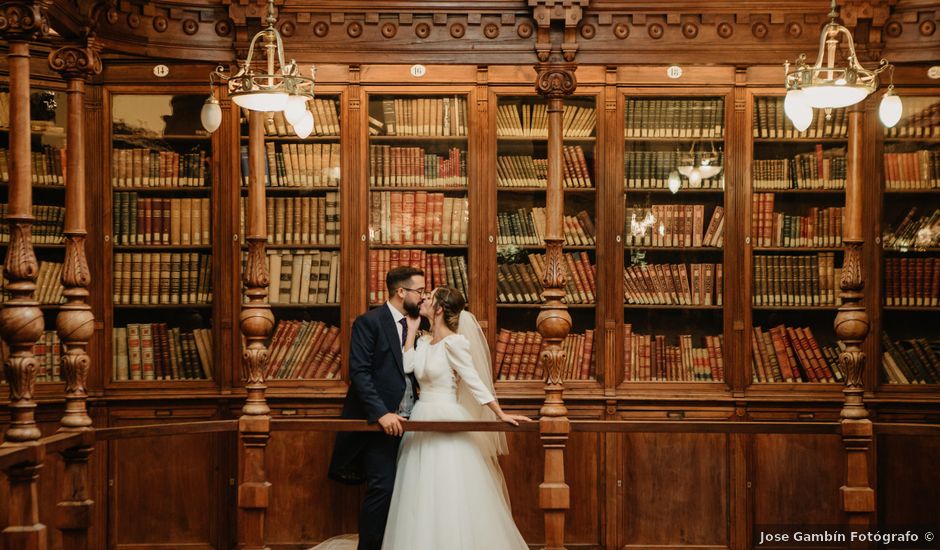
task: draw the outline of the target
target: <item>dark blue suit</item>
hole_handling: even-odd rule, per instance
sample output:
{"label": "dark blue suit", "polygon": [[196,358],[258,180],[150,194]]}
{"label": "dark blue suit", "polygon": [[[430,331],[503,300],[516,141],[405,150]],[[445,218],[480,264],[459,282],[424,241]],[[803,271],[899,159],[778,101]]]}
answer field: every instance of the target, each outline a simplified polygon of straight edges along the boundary
{"label": "dark blue suit", "polygon": [[[349,367],[350,386],[347,393],[341,416],[350,419],[365,419],[372,424],[388,412],[397,412],[406,388],[403,366],[401,341],[395,322],[386,304],[359,316],[353,324],[350,346]],[[346,483],[367,483],[367,491],[360,513],[359,526],[359,550],[380,550],[395,480],[397,455],[400,438],[380,433],[342,432],[337,434],[329,475],[332,479]],[[416,380],[412,379],[413,388],[418,388]]]}

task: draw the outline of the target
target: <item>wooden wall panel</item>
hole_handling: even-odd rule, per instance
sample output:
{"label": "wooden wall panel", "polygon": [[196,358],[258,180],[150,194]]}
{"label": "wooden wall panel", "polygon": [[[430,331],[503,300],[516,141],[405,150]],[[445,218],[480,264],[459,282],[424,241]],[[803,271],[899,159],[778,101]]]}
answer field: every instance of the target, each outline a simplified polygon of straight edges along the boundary
{"label": "wooden wall panel", "polygon": [[292,548],[308,548],[314,544],[334,535],[357,532],[357,521],[360,502],[360,487],[341,485],[327,479],[327,471],[333,448],[334,434],[323,432],[275,432],[270,439],[266,455],[266,470],[271,484],[270,503],[266,520],[266,542],[271,549]]}
{"label": "wooden wall panel", "polygon": [[770,434],[754,436],[750,480],[752,485],[750,496],[753,502],[753,525],[788,524],[827,524],[831,525],[844,523],[839,490],[845,480],[845,453],[839,436],[788,435]]}
{"label": "wooden wall panel", "polygon": [[[198,434],[196,435],[123,440],[111,442],[109,460],[109,548],[184,548],[191,550],[222,548],[221,538],[223,522],[221,497],[227,493],[222,483],[221,450],[223,434]],[[184,422],[216,419],[215,409],[177,409],[171,410],[136,409],[112,411],[110,424],[115,427],[158,423],[162,421]]]}
{"label": "wooden wall panel", "polygon": [[940,524],[940,508],[937,504],[940,499],[940,437],[904,436],[879,436],[877,443],[877,460],[878,480],[877,491],[879,524],[884,525],[924,525],[935,526]]}
{"label": "wooden wall panel", "polygon": [[629,434],[617,437],[623,447],[622,484],[623,535],[625,547],[640,547],[661,546],[674,547],[691,546],[725,548],[729,546],[730,490],[731,478],[729,436],[720,434]]}
{"label": "wooden wall panel", "polygon": [[[602,544],[602,518],[601,511],[603,500],[603,439],[596,434],[573,434],[568,443],[565,460],[565,478],[570,488],[571,508],[567,516],[565,531],[566,543],[591,546]],[[531,545],[544,542],[544,520],[538,502],[538,487],[544,476],[544,452],[536,433],[509,433],[508,438],[510,454],[500,460],[510,494],[514,518],[525,540]]]}

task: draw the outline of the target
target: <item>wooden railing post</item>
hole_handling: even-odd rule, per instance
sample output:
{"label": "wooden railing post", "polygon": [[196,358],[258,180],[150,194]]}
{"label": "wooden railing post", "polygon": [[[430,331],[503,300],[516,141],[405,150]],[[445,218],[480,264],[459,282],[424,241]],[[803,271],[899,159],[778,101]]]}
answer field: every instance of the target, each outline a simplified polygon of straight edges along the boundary
{"label": "wooden railing post", "polygon": [[[63,75],[67,82],[68,109],[65,210],[65,260],[61,279],[66,300],[57,316],[56,327],[62,346],[62,373],[65,379],[65,410],[59,431],[89,431],[92,425],[86,406],[87,395],[86,382],[91,361],[86,348],[94,332],[94,316],[88,301],[91,276],[85,250],[85,241],[87,233],[86,216],[84,95],[86,77],[100,74],[102,67],[100,57],[95,49],[86,45],[68,45],[50,52],[48,60],[51,68]],[[61,453],[65,468],[65,477],[55,515],[56,526],[62,533],[65,550],[84,550],[90,547],[88,539],[93,503],[90,497],[90,485],[88,461],[94,447],[80,446],[67,449]]]}
{"label": "wooden railing post", "polygon": [[862,267],[862,252],[864,241],[862,220],[863,192],[863,124],[864,102],[849,108],[846,197],[843,232],[844,260],[840,284],[842,302],[835,320],[836,337],[846,346],[838,359],[845,375],[844,404],[841,413],[841,430],[847,463],[845,485],[841,486],[842,506],[851,528],[868,528],[875,505],[875,496],[868,479],[868,450],[871,444],[873,431],[863,399],[865,355],[861,347],[869,331],[869,320],[863,304],[864,275]]}
{"label": "wooden railing post", "polygon": [[8,215],[10,240],[7,248],[4,270],[9,283],[6,287],[11,296],[0,312],[0,331],[11,352],[4,364],[4,375],[9,385],[11,422],[4,436],[3,446],[25,446],[34,448],[28,459],[6,469],[9,483],[8,521],[2,535],[3,548],[7,550],[46,550],[46,528],[39,522],[38,503],[38,479],[44,456],[44,448],[37,442],[41,435],[35,421],[33,394],[38,363],[32,349],[44,329],[44,320],[34,296],[38,266],[32,243],[32,196],[30,104],[30,73],[29,42],[45,32],[47,23],[45,19],[46,2],[6,1],[0,5],[0,34],[8,43],[10,134],[9,138],[10,176],[8,195]]}
{"label": "wooden railing post", "polygon": [[264,549],[264,520],[268,504],[270,484],[266,479],[264,464],[266,446],[270,435],[270,411],[265,398],[264,368],[268,357],[267,341],[273,331],[274,317],[266,300],[269,277],[265,252],[266,234],[265,213],[263,112],[250,111],[249,116],[249,181],[247,215],[248,232],[246,238],[248,245],[248,258],[243,280],[244,292],[249,301],[241,307],[240,326],[247,343],[243,356],[245,368],[247,396],[239,426],[241,443],[238,497],[238,531],[239,549]]}

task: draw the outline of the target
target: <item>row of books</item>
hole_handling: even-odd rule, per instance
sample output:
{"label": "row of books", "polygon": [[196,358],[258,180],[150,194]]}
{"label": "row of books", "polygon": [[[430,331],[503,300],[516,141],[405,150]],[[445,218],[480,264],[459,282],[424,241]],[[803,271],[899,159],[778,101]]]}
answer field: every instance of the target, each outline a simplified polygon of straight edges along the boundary
{"label": "row of books", "polygon": [[816,144],[815,151],[797,154],[791,158],[777,159],[754,159],[752,166],[753,189],[757,190],[780,189],[845,189],[845,184],[847,167],[845,149],[841,148],[824,151],[821,144]]}
{"label": "row of books", "polygon": [[719,247],[723,246],[724,209],[720,205],[715,207],[707,227],[704,227],[705,204],[655,204],[650,206],[628,206],[625,215],[625,246],[668,247]]}
{"label": "row of books", "polygon": [[931,214],[917,217],[918,207],[914,206],[910,208],[902,219],[887,230],[883,238],[883,248],[903,250],[910,248],[932,247],[940,246],[940,209],[934,209]]}
{"label": "row of books", "polygon": [[133,323],[123,327],[114,327],[112,336],[113,358],[113,379],[118,381],[139,380],[189,380],[212,379],[213,359],[212,330],[205,328],[186,330],[177,327],[169,328],[166,323]]}
{"label": "row of books", "polygon": [[793,215],[773,211],[775,197],[773,193],[754,193],[752,197],[752,238],[757,246],[778,247],[826,247],[841,246],[844,207],[809,207],[807,215]]}
{"label": "row of books", "polygon": [[885,188],[889,190],[928,189],[935,189],[940,188],[940,151],[934,150],[919,150],[914,152],[896,153],[886,152],[883,156]]}
{"label": "row of books", "polygon": [[918,98],[903,98],[905,115],[893,128],[884,128],[884,135],[889,138],[906,137],[940,137],[940,105],[936,98],[922,97]]}
{"label": "row of books", "polygon": [[638,98],[627,98],[625,108],[625,137],[648,137],[657,138],[661,137],[684,138],[721,138],[724,134],[725,116],[723,98],[673,98],[662,99]]}
{"label": "row of books", "polygon": [[[545,374],[539,360],[544,344],[541,334],[535,331],[516,332],[505,329],[500,329],[497,336],[494,370],[497,380],[507,380],[540,381],[545,379]],[[564,380],[596,380],[596,356],[594,342],[594,331],[589,329],[582,334],[569,334],[562,343],[562,348],[565,352],[565,361],[562,376]]]}
{"label": "row of books", "polygon": [[[509,245],[541,245],[546,234],[546,217],[545,208],[541,207],[533,208],[520,208],[513,212],[499,212],[497,217],[498,229],[497,243]],[[563,220],[563,234],[566,246],[593,246],[595,242],[596,230],[590,215],[583,210],[574,215],[564,215]]]}
{"label": "row of books", "polygon": [[678,345],[667,344],[667,335],[659,334],[655,335],[634,333],[631,323],[625,323],[623,327],[624,349],[624,382],[669,381],[719,382],[724,381],[724,370],[722,348],[723,336],[702,336],[705,347],[693,347],[693,335],[686,334],[678,335]]}
{"label": "row of books", "polygon": [[395,136],[466,136],[468,124],[467,119],[467,99],[463,96],[447,97],[383,98],[378,102],[370,102],[370,135]]}
{"label": "row of books", "polygon": [[[302,245],[310,244],[331,246],[340,244],[339,192],[327,192],[324,196],[314,197],[266,197],[266,222],[267,242],[273,244]],[[240,235],[247,236],[246,216],[247,198],[242,198],[240,205]]]}
{"label": "row of books", "polygon": [[[625,151],[624,165],[625,189],[667,189],[670,176],[676,170],[680,163],[680,155],[670,151],[632,151]],[[695,184],[695,188],[706,189],[724,189],[723,174],[716,177],[706,178]],[[714,166],[722,166],[724,161],[720,149],[715,154]],[[694,167],[699,162],[699,158],[695,157],[690,162]],[[692,181],[688,184],[692,188]]]}
{"label": "row of books", "polygon": [[[40,261],[38,271],[35,282],[36,286],[33,296],[36,301],[41,304],[61,304],[64,300],[63,296],[64,288],[61,281],[63,263],[46,261]],[[4,274],[4,267],[0,265],[0,302],[5,302],[10,299],[9,292],[6,287],[9,283]]]}
{"label": "row of books", "polygon": [[623,272],[625,303],[630,304],[655,305],[722,305],[723,301],[722,277],[723,265],[710,263],[694,263],[689,265],[683,264],[645,264],[626,267]]}
{"label": "row of books", "polygon": [[369,182],[371,187],[405,187],[409,186],[432,187],[467,186],[466,152],[457,147],[449,147],[446,156],[437,154],[422,147],[394,147],[386,145],[370,145],[369,166]]}
{"label": "row of books", "polygon": [[885,259],[885,275],[884,292],[885,306],[940,306],[940,258],[933,257],[923,258],[905,258],[890,257]]}
{"label": "row of books", "polygon": [[841,299],[837,290],[841,276],[841,268],[835,268],[835,253],[826,252],[813,255],[755,255],[753,259],[754,271],[752,303],[757,306],[832,306],[841,304]]}
{"label": "row of books", "polygon": [[112,153],[111,178],[112,186],[117,188],[138,187],[197,187],[210,185],[209,168],[206,150],[202,149],[195,152],[187,153],[146,148],[113,148]]}
{"label": "row of books", "polygon": [[[548,163],[547,159],[537,159],[530,155],[499,155],[497,159],[497,186],[502,187],[547,187],[547,179]],[[581,146],[572,146],[564,145],[563,150],[563,161],[562,166],[563,172],[562,183],[565,188],[594,188],[584,151]]]}
{"label": "row of books", "polygon": [[923,338],[904,340],[894,340],[884,331],[882,337],[883,352],[881,365],[886,381],[891,384],[940,384],[940,340],[930,340]]}
{"label": "row of books", "polygon": [[430,193],[422,191],[411,192],[374,192],[370,194],[370,242],[382,244],[432,245],[465,245],[467,241],[469,218],[469,206],[467,197],[450,197],[440,193]]}
{"label": "row of books", "polygon": [[[307,102],[307,110],[311,112],[315,122],[311,136],[329,136],[338,138],[340,134],[339,107],[338,101],[334,99],[327,99],[315,98]],[[280,137],[295,137],[294,127],[286,119],[282,111],[267,113],[264,120],[265,136]],[[247,122],[247,112],[243,109],[244,122]],[[243,135],[247,135],[246,131]]]}
{"label": "row of books", "polygon": [[[272,304],[338,304],[340,300],[340,252],[331,251],[280,250],[268,250],[268,264],[270,280],[268,291],[268,301]],[[242,272],[244,272],[248,253],[242,253]]]}
{"label": "row of books", "polygon": [[188,252],[179,253],[164,252],[160,253],[115,253],[114,258],[113,281],[113,303],[118,305],[143,304],[205,304],[211,302],[211,275],[212,259],[211,255]]}
{"label": "row of books", "polygon": [[[40,151],[31,151],[31,166],[30,183],[34,185],[65,185],[66,149],[58,148],[48,145],[43,145]],[[0,148],[0,183],[9,183],[11,162],[8,149]]]}
{"label": "row of books", "polygon": [[211,245],[210,198],[140,198],[136,192],[114,192],[112,220],[115,244],[122,245]]}
{"label": "row of books", "polygon": [[[35,382],[57,382],[61,380],[61,343],[56,330],[46,330],[32,346],[32,352],[37,361],[35,371]],[[5,364],[10,355],[10,350],[5,340],[0,340],[0,360]]]}
{"label": "row of books", "polygon": [[269,349],[268,361],[265,370],[265,379],[334,379],[338,377],[341,366],[340,351],[341,347],[340,328],[318,321],[305,321],[288,320],[279,322],[273,335]]}
{"label": "row of books", "polygon": [[[517,303],[538,304],[542,302],[543,287],[542,282],[545,272],[545,255],[532,253],[528,255],[528,263],[498,263],[497,280],[497,303]],[[595,304],[596,286],[596,266],[592,264],[586,251],[577,253],[567,253],[563,255],[564,261],[566,291],[565,304]]]}
{"label": "row of books", "polygon": [[831,115],[826,115],[829,110],[819,109],[813,109],[813,120],[805,131],[801,132],[797,131],[792,122],[784,113],[784,97],[754,97],[753,138],[847,138],[847,112],[845,108],[831,109]]}
{"label": "row of books", "polygon": [[[31,239],[33,244],[61,244],[63,240],[63,232],[65,216],[65,207],[33,204],[32,209],[33,220],[31,230]],[[0,223],[0,243],[6,243],[10,241],[9,223]],[[0,220],[6,220],[8,213],[8,203],[0,203]]]}
{"label": "row of books", "polygon": [[[266,142],[265,147],[265,185],[269,187],[337,187],[341,180],[341,148],[339,143],[284,143]],[[240,151],[242,185],[247,187],[249,178],[248,145],[242,145]]]}
{"label": "row of books", "polygon": [[751,347],[752,357],[752,381],[756,383],[800,383],[805,382],[828,383],[841,382],[844,378],[838,359],[839,349],[834,346],[821,347],[818,343],[809,327],[792,327],[781,324],[764,332],[760,326],[753,327]]}
{"label": "row of books", "polygon": [[[537,137],[544,138],[548,136],[548,115],[547,104],[543,103],[531,104],[520,103],[516,104],[500,104],[497,109],[496,117],[497,137]],[[594,108],[571,105],[565,105],[562,116],[563,132],[563,137],[589,137],[593,135],[596,124],[596,113]]]}
{"label": "row of books", "polygon": [[422,269],[425,275],[426,288],[430,291],[438,287],[447,285],[458,289],[467,298],[469,287],[466,256],[446,256],[442,253],[436,253],[415,249],[374,249],[369,251],[369,304],[384,303],[388,298],[388,292],[385,283],[385,275],[390,269],[401,266],[413,266]]}

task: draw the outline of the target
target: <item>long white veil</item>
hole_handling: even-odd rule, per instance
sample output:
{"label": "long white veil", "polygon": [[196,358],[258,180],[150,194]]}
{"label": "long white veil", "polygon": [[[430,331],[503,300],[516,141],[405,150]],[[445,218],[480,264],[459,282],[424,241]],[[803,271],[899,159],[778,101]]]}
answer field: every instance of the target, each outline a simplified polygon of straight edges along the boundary
{"label": "long white veil", "polygon": [[[490,392],[495,396],[495,390],[489,349],[485,340],[485,336],[474,315],[466,310],[460,313],[457,333],[467,338],[470,344],[470,351],[473,364],[479,376]],[[498,421],[497,415],[488,407],[479,405],[465,385],[458,384],[458,402],[470,412],[474,419],[484,421]],[[505,432],[478,432],[485,455],[491,457],[508,454],[508,447]]]}

